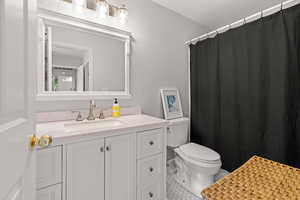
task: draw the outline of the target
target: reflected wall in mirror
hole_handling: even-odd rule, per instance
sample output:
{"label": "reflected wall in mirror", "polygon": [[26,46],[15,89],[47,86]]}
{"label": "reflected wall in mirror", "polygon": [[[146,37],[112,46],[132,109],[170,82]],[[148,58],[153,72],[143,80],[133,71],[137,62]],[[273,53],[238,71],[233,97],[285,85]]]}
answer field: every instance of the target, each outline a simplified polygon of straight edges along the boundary
{"label": "reflected wall in mirror", "polygon": [[126,35],[102,29],[96,26],[85,24],[81,22],[62,20],[58,18],[48,17],[44,15],[40,15],[39,22],[39,27],[41,35],[40,54],[40,59],[38,83],[39,92],[38,96],[42,97],[49,96],[53,96],[66,98],[67,94],[71,99],[71,95],[78,97],[88,96],[105,97],[110,98],[117,95],[120,99],[122,96],[130,96],[129,89],[129,70],[130,48],[130,35]]}
{"label": "reflected wall in mirror", "polygon": [[46,75],[45,82],[45,91],[89,91],[89,85],[91,85],[90,81],[93,81],[89,74],[90,69],[93,65],[92,58],[92,51],[88,49],[84,49],[78,46],[79,47],[73,46],[75,45],[54,42],[52,45],[52,50],[51,57],[45,56],[45,63],[47,63],[47,60],[51,60],[52,64],[52,67],[48,68],[48,64],[45,65],[45,71]]}

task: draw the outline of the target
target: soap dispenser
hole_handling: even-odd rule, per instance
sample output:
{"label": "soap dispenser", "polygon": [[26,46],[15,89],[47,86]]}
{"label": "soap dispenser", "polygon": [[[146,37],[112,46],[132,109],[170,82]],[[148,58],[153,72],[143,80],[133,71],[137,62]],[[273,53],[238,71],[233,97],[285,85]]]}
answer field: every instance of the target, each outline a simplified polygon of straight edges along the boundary
{"label": "soap dispenser", "polygon": [[112,108],[112,117],[120,117],[120,106],[118,102],[118,99],[116,98],[115,97],[114,102]]}

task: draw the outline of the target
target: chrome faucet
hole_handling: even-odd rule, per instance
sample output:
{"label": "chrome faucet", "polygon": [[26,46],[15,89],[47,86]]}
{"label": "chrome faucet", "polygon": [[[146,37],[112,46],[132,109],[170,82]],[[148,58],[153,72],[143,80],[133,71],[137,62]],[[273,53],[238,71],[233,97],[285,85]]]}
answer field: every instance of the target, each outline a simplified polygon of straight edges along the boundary
{"label": "chrome faucet", "polygon": [[90,104],[89,113],[87,119],[88,120],[95,120],[96,119],[95,115],[95,111],[96,105],[94,101],[95,100],[90,100]]}

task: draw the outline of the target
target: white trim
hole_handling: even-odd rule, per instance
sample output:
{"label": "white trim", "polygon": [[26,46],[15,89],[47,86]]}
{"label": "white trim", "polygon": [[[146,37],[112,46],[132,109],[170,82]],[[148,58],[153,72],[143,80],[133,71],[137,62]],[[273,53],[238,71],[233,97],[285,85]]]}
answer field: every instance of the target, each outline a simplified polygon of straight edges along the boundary
{"label": "white trim", "polygon": [[84,65],[77,66],[73,66],[59,65],[53,64],[53,67],[58,68],[72,69],[76,69],[76,70],[83,66]]}
{"label": "white trim", "polygon": [[36,99],[38,101],[56,101],[60,100],[64,101],[79,100],[88,100],[92,99],[99,100],[106,100],[115,98],[122,99],[129,99],[133,97],[130,93],[122,92],[100,91],[102,92],[82,92],[78,91],[76,92],[62,92],[64,93],[58,92],[50,92],[37,94]]}
{"label": "white trim", "polygon": [[21,126],[23,124],[27,123],[28,120],[24,118],[19,118],[17,119],[16,119],[12,121],[10,121],[4,124],[0,124],[0,133],[2,133],[6,131],[15,127]]}
{"label": "white trim", "polygon": [[[52,90],[53,87],[52,82],[52,67],[53,63],[52,48],[52,29],[51,27],[47,27],[47,37],[48,35],[47,39],[48,37],[47,43],[48,41],[47,49],[48,53],[47,51],[47,60],[48,58],[47,67],[47,80],[48,82],[47,87],[48,85],[47,89],[50,90]],[[43,70],[43,74],[45,74],[44,68],[42,68]]]}
{"label": "white trim", "polygon": [[84,76],[83,72],[84,66],[86,64],[83,64],[81,65],[77,68],[77,72],[76,77],[77,75],[76,83],[78,92],[79,91],[83,91],[84,81],[83,75]]}
{"label": "white trim", "polygon": [[131,42],[129,38],[127,40],[126,38],[125,47],[125,89],[124,87],[125,91],[125,92],[130,93],[130,67],[131,51]]}
{"label": "white trim", "polygon": [[105,34],[108,36],[113,36],[125,39],[130,39],[131,37],[131,33],[126,31],[118,30],[114,30],[104,29],[107,28],[100,25],[102,24],[91,24],[87,21],[78,21],[78,19],[74,18],[67,18],[63,16],[59,15],[54,14],[56,13],[51,12],[45,13],[41,11],[40,11],[38,15],[38,17],[42,19],[47,20],[47,24],[64,27],[68,26],[80,28],[81,31],[87,30],[96,33],[96,32],[100,33]]}
{"label": "white trim", "polygon": [[230,24],[224,26],[208,33],[204,34],[200,36],[185,42],[185,45],[188,45],[193,44],[199,41],[205,40],[205,39],[213,37],[217,34],[219,33],[223,33],[233,28],[236,28],[245,24],[245,23],[249,23],[261,18],[268,16],[277,12],[281,10],[282,9],[286,9],[296,5],[300,3],[300,0],[290,0],[283,2],[272,7],[244,18]]}
{"label": "white trim", "polygon": [[[38,17],[46,24],[51,24],[57,26],[61,26],[65,28],[67,26],[73,28],[79,29],[85,31],[92,32],[96,34],[100,34],[110,38],[117,39],[124,42],[125,50],[124,54],[125,58],[125,75],[124,91],[93,91],[79,92],[81,91],[73,92],[45,92],[43,87],[44,83],[40,83],[40,79],[38,77],[38,93],[36,97],[37,101],[70,100],[78,100],[101,99],[110,99],[115,97],[122,99],[127,99],[131,98],[130,89],[130,75],[131,41],[131,33],[122,31],[122,33],[105,29],[97,24],[92,25],[88,23],[76,21],[75,19],[66,19],[55,15],[51,15],[40,12]],[[44,73],[44,67],[41,71],[41,67],[39,64],[38,69],[38,76],[42,76],[41,73],[45,74]],[[93,83],[92,76],[89,76],[89,87],[93,89]],[[93,63],[93,56],[94,55],[90,54],[89,58],[90,64],[94,64]],[[91,65],[90,70],[90,74],[93,74],[93,66]],[[39,52],[39,57],[41,57],[42,53],[43,52]],[[40,58],[39,59],[39,63],[41,64]]]}
{"label": "white trim", "polygon": [[45,65],[45,46],[46,42],[45,39],[45,31],[46,33],[45,25],[42,19],[38,19],[38,50],[39,54],[37,60],[38,58],[37,66],[43,66],[41,67],[37,67],[37,91],[43,91],[45,87],[44,81],[45,79],[45,75],[44,71]]}

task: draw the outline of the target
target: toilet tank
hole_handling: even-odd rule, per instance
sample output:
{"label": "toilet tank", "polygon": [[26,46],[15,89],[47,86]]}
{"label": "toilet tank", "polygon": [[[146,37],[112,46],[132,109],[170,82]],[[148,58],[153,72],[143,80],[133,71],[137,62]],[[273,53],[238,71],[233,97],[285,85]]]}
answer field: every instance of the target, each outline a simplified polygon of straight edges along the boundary
{"label": "toilet tank", "polygon": [[175,119],[169,120],[169,123],[167,131],[167,145],[170,147],[174,147],[174,148],[187,143],[188,141],[189,133],[188,135],[189,123],[189,119],[187,118],[177,118],[179,119]]}

